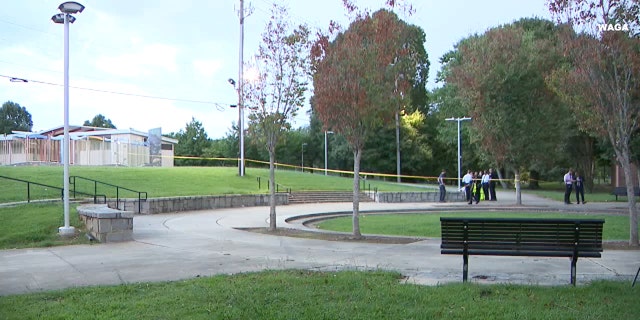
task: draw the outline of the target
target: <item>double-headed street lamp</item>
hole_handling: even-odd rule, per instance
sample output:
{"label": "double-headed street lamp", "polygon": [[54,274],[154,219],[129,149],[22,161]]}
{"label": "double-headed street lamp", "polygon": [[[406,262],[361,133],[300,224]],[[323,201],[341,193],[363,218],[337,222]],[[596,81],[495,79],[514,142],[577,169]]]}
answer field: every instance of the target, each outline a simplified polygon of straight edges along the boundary
{"label": "double-headed street lamp", "polygon": [[447,118],[444,120],[449,121],[457,121],[457,140],[458,148],[457,146],[458,160],[458,189],[462,188],[461,187],[461,164],[462,160],[461,153],[461,139],[460,135],[461,127],[461,121],[471,120],[473,118],[467,117],[460,117],[456,118],[450,117],[452,118]]}
{"label": "double-headed street lamp", "polygon": [[328,157],[327,140],[327,134],[332,134],[335,132],[331,131],[325,131],[324,134],[324,158],[325,176],[327,175],[327,170],[328,164],[327,166],[328,161]]}
{"label": "double-headed street lamp", "polygon": [[75,234],[75,228],[70,226],[69,215],[69,147],[70,143],[69,138],[69,24],[74,22],[76,18],[70,14],[80,13],[84,10],[84,6],[76,2],[63,2],[58,8],[62,13],[55,14],[51,19],[54,23],[64,24],[64,121],[63,158],[63,192],[64,214],[64,227],[59,227],[59,234],[63,236],[67,236]]}

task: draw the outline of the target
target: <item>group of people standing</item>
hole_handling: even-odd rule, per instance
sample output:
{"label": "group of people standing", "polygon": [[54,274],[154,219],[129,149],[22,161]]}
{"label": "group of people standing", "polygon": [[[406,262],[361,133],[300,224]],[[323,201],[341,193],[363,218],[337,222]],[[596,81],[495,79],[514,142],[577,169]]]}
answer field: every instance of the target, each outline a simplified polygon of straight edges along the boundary
{"label": "group of people standing", "polygon": [[475,200],[476,205],[482,200],[497,201],[495,187],[495,183],[498,178],[491,168],[490,170],[473,172],[470,169],[464,177],[463,175],[462,181],[465,191],[468,204],[472,204]]}
{"label": "group of people standing", "polygon": [[564,175],[565,191],[564,200],[565,204],[571,204],[570,199],[571,194],[575,185],[576,199],[577,204],[580,204],[580,199],[582,199],[582,203],[585,204],[584,193],[584,179],[581,174],[577,171],[574,173],[573,169],[570,168],[568,172]]}

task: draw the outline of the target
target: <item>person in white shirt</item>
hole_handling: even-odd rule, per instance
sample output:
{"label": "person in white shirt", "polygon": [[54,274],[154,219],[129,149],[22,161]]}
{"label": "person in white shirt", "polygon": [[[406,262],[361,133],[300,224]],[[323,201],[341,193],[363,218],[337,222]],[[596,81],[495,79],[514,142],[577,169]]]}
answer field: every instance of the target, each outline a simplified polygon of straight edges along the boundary
{"label": "person in white shirt", "polygon": [[468,204],[472,204],[473,197],[472,197],[471,193],[471,189],[473,181],[473,177],[471,173],[471,170],[468,170],[467,174],[463,176],[462,181],[463,184],[465,189],[466,196],[468,203]]}
{"label": "person in white shirt", "polygon": [[573,204],[570,202],[570,198],[574,181],[573,174],[573,170],[570,168],[568,172],[564,175],[564,181],[566,189],[565,188],[565,193],[564,200],[565,204]]}
{"label": "person in white shirt", "polygon": [[489,190],[490,176],[489,171],[485,171],[483,175],[482,174],[481,184],[484,196],[484,200],[490,200]]}

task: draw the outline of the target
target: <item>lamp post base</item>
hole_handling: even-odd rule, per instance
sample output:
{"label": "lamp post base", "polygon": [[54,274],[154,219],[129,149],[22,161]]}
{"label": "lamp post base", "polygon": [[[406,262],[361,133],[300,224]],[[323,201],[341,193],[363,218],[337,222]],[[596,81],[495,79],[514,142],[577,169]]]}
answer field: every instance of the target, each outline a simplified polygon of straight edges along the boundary
{"label": "lamp post base", "polygon": [[75,228],[72,226],[68,227],[59,227],[59,235],[64,237],[68,237],[76,235],[75,234]]}

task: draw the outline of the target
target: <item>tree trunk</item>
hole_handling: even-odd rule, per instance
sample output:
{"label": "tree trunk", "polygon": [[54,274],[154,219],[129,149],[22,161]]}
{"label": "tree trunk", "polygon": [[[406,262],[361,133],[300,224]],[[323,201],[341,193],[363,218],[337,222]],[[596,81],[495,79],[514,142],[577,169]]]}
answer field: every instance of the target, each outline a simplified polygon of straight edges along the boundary
{"label": "tree trunk", "polygon": [[361,150],[359,149],[354,152],[354,170],[353,193],[353,213],[352,217],[353,227],[353,236],[357,238],[361,238],[361,235],[359,223],[359,199],[360,187],[359,183],[360,181],[359,176],[361,156]]}
{"label": "tree trunk", "polygon": [[508,184],[504,181],[502,176],[501,174],[501,170],[497,168],[496,167],[496,172],[498,176],[499,181],[503,189],[507,189],[508,188]]}
{"label": "tree trunk", "polygon": [[631,171],[630,162],[629,148],[620,147],[622,150],[618,151],[616,147],[616,155],[624,171],[626,188],[627,188],[629,215],[630,233],[629,246],[639,246],[638,229],[638,222],[636,204],[636,199],[634,191],[633,176]]}
{"label": "tree trunk", "polygon": [[521,189],[520,174],[518,170],[514,170],[515,179],[516,199],[516,205],[522,205],[521,193]]}
{"label": "tree trunk", "polygon": [[272,232],[276,230],[276,194],[275,171],[275,150],[269,150],[270,165],[269,178],[270,202],[269,228],[268,230]]}

